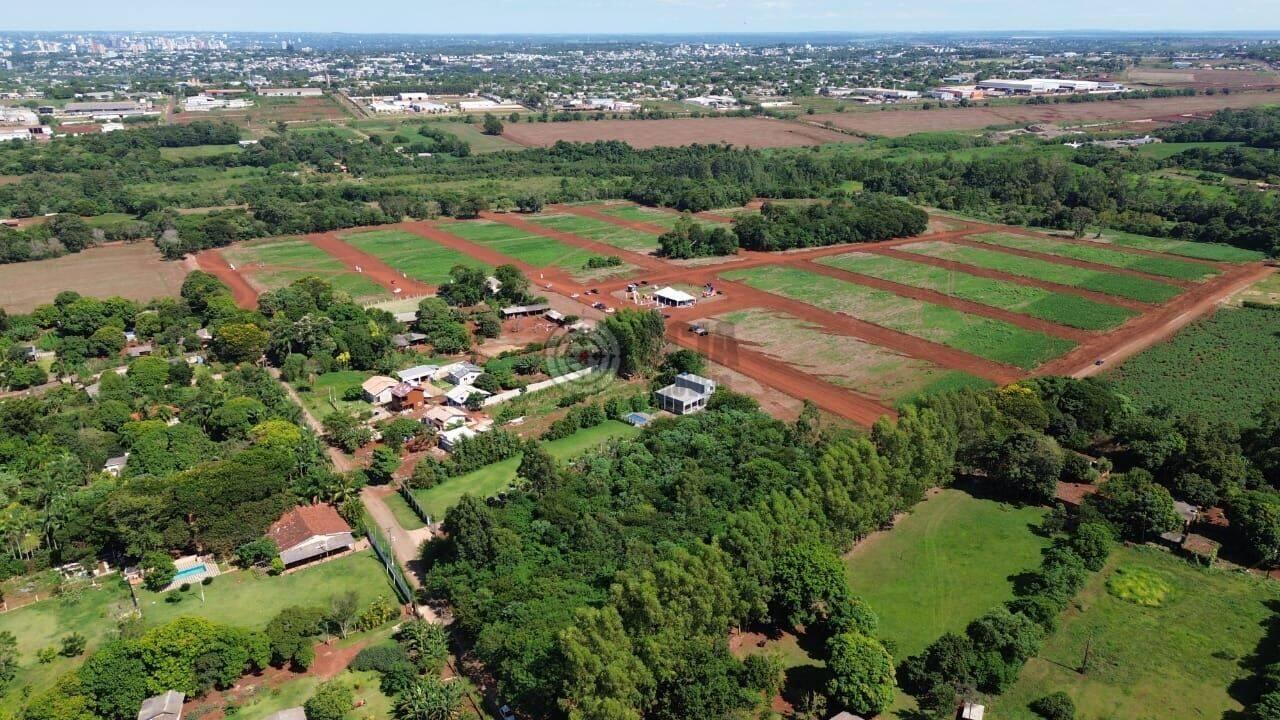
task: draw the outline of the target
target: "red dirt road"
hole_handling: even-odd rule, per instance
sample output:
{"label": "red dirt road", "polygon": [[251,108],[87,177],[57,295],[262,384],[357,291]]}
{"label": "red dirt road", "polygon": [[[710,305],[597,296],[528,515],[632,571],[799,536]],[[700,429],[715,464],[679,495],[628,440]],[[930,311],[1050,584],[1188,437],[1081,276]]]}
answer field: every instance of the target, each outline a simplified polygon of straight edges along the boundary
{"label": "red dirt road", "polygon": [[379,259],[345,242],[335,233],[319,233],[306,236],[310,242],[353,270],[358,267],[364,275],[386,289],[403,297],[423,296],[433,294],[435,288],[408,277]]}
{"label": "red dirt road", "polygon": [[196,263],[202,271],[212,274],[229,287],[237,306],[246,309],[257,309],[258,292],[239,271],[233,268],[217,249],[210,249],[198,253],[195,257]]}

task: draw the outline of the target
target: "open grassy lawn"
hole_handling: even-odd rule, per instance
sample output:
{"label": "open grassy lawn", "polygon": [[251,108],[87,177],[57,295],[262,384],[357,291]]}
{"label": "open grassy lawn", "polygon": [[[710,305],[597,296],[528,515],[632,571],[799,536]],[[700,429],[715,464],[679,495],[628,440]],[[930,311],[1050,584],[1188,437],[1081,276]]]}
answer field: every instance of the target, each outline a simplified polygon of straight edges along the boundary
{"label": "open grassy lawn", "polygon": [[1161,238],[1134,234],[1108,229],[1103,232],[1100,241],[1125,246],[1199,259],[1221,262],[1245,262],[1260,261],[1266,258],[1265,253],[1218,243],[1197,242],[1167,238]]}
{"label": "open grassy lawn", "polygon": [[593,218],[567,214],[532,216],[531,221],[543,226],[634,252],[646,254],[656,250],[658,246],[657,237],[649,233],[612,224]]}
{"label": "open grassy lawn", "polygon": [[352,371],[335,371],[318,375],[313,386],[300,381],[293,384],[307,410],[317,421],[336,410],[350,412],[368,408],[368,403],[362,400],[352,401],[343,400],[343,394],[349,388],[359,386],[373,374],[369,372],[350,370]]}
{"label": "open grassy lawn", "polygon": [[962,299],[1024,314],[1063,325],[1089,330],[1106,330],[1116,327],[1135,315],[1134,311],[1076,296],[1057,293],[1044,289],[991,279],[895,258],[867,253],[854,252],[848,254],[820,259],[820,263],[898,283],[931,290]]}
{"label": "open grassy lawn", "polygon": [[388,296],[387,291],[369,278],[348,268],[336,259],[304,239],[282,239],[235,246],[222,250],[223,255],[239,269],[250,272],[257,283],[269,289],[284,287],[306,276],[317,276],[327,281],[336,289],[360,301]]}
{"label": "open grassy lawn", "polygon": [[1229,421],[1246,426],[1267,399],[1280,396],[1280,375],[1272,370],[1280,365],[1280,311],[1275,310],[1226,307],[1184,329],[1168,341],[1155,345],[1106,374],[1118,391],[1128,395],[1143,409],[1167,404],[1178,414],[1196,413],[1211,421]]}
{"label": "open grassy lawn", "polygon": [[1210,266],[1169,257],[1157,257],[1129,253],[1099,245],[1088,245],[1061,240],[1002,233],[985,233],[969,236],[969,239],[1013,249],[1038,252],[1092,263],[1142,272],[1182,280],[1199,281],[1218,274],[1217,270]]}
{"label": "open grassy lawn", "polygon": [[[414,495],[434,521],[442,519],[447,511],[465,494],[481,497],[489,497],[504,489],[514,481],[521,459],[521,454],[506,460],[486,466],[470,473],[449,479],[429,489],[414,491]],[[544,443],[546,451],[560,461],[568,460],[612,439],[630,437],[639,433],[638,429],[619,421],[610,420],[597,426],[581,430],[568,437]]]}
{"label": "open grassy lawn", "polygon": [[[317,678],[307,675],[302,675],[279,686],[262,690],[238,708],[235,717],[245,720],[261,720],[278,711],[303,705],[314,693],[320,682]],[[358,672],[347,670],[334,678],[354,688],[354,696],[359,704],[362,700],[364,704],[347,715],[348,720],[358,720],[362,719],[381,720],[392,717],[392,699],[380,691],[380,675],[374,671]]]}
{"label": "open grassy lawn", "polygon": [[199,145],[186,147],[163,147],[159,149],[161,157],[170,160],[179,160],[195,158],[204,158],[239,152],[241,149],[239,145]]}
{"label": "open grassy lawn", "polygon": [[1027,330],[1003,321],[972,315],[949,308],[902,297],[883,291],[790,267],[769,266],[725,272],[723,277],[744,282],[756,288],[932,341],[953,347],[991,360],[1029,369],[1070,350],[1076,344],[1071,341]]}
{"label": "open grassy lawn", "polygon": [[[261,629],[281,610],[288,606],[302,604],[326,605],[333,595],[348,590],[358,591],[361,607],[379,596],[392,597],[392,589],[380,562],[371,551],[362,551],[275,577],[251,571],[236,571],[216,577],[209,586],[194,585],[185,593],[174,590],[184,598],[180,603],[164,602],[165,594],[157,594],[138,587],[137,594],[146,625],[159,625],[181,615],[194,615],[204,617],[214,622]],[[199,599],[202,588],[205,596],[204,603]]]}
{"label": "open grassy lawn", "polygon": [[450,223],[441,225],[443,230],[475,243],[487,246],[510,257],[524,262],[535,267],[546,267],[555,266],[571,271],[581,270],[593,254],[586,250],[575,247],[541,235],[535,234],[501,223],[482,220]]}
{"label": "open grassy lawn", "polygon": [[1135,150],[1140,155],[1159,160],[1167,159],[1182,152],[1193,149],[1208,149],[1215,150],[1241,145],[1239,142],[1222,141],[1210,142],[1162,143],[1153,143],[1141,146]]}
{"label": "open grassy lawn", "polygon": [[426,526],[403,497],[398,493],[392,493],[384,498],[384,501],[400,526],[407,530],[415,530]]}
{"label": "open grassy lawn", "polygon": [[997,251],[933,241],[899,245],[895,249],[953,261],[985,269],[1088,290],[1149,303],[1168,302],[1182,292],[1177,287],[1148,279],[1085,269],[1032,258],[1026,258]]}
{"label": "open grassy lawn", "polygon": [[699,217],[690,213],[674,213],[663,209],[627,204],[612,204],[597,208],[604,213],[625,220],[643,222],[667,228],[674,227],[678,219],[682,217],[687,217],[697,223],[709,227],[720,227],[728,229],[728,225],[720,222]]}
{"label": "open grassy lawn", "polygon": [[887,533],[872,538],[845,557],[850,587],[870,605],[880,617],[880,635],[896,644],[895,658],[903,658],[919,652],[945,632],[958,632],[989,609],[1013,597],[1011,576],[1036,567],[1047,541],[1029,529],[1041,521],[1045,510],[1038,508],[1017,508],[994,501],[979,499],[959,490],[947,489],[921,503]]}
{"label": "open grassy lawn", "polygon": [[848,336],[832,334],[799,318],[787,314],[760,308],[750,308],[716,316],[707,326],[713,333],[730,337],[767,356],[803,370],[834,384],[896,404],[942,389],[955,389],[968,385],[982,385],[984,381],[962,372],[949,370]]}
{"label": "open grassy lawn", "polygon": [[[485,135],[479,125],[470,123],[448,122],[439,122],[430,126],[452,134],[468,142],[471,147],[472,152],[477,154],[512,150],[516,151],[523,150],[524,146],[500,136]],[[504,123],[508,121],[503,118]]]}
{"label": "open grassy lawn", "polygon": [[431,285],[441,285],[449,279],[449,271],[455,266],[462,265],[483,267],[483,264],[451,248],[444,247],[413,233],[402,230],[374,230],[342,234],[343,240],[360,250],[376,257],[412,278]]}
{"label": "open grassy lawn", "polygon": [[12,633],[17,640],[19,668],[15,678],[0,695],[0,707],[17,707],[22,688],[29,687],[34,693],[48,688],[62,675],[81,663],[84,658],[64,658],[59,655],[52,663],[40,664],[36,657],[37,652],[46,647],[57,646],[61,638],[76,631],[88,639],[86,653],[91,652],[115,630],[118,620],[133,610],[128,591],[116,576],[103,579],[101,588],[87,588],[0,614],[0,630]]}
{"label": "open grassy lawn", "polygon": [[1233,300],[1237,304],[1247,302],[1259,303],[1280,308],[1280,273],[1272,273],[1235,296]]}
{"label": "open grassy lawn", "polygon": [[[1242,574],[1204,569],[1161,551],[1143,548],[1117,548],[1107,568],[1090,579],[1040,653],[1026,665],[1013,687],[994,703],[991,714],[1003,720],[1035,720],[1026,704],[1052,691],[1065,691],[1074,701],[1081,720],[1109,718],[1243,718],[1241,701],[1231,693],[1233,684],[1252,675],[1247,661],[1264,637],[1266,625],[1280,604],[1280,585]],[[1110,594],[1107,589],[1107,579],[1118,570],[1157,572],[1173,589],[1160,607],[1143,607]],[[1084,675],[1077,672],[1089,642],[1094,668]]]}

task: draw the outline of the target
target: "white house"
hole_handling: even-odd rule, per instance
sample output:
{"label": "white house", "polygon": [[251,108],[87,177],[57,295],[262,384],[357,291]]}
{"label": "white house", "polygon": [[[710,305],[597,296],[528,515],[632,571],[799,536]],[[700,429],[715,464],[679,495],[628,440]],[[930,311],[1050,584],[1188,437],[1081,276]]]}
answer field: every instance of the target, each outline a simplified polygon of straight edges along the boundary
{"label": "white house", "polygon": [[675,414],[687,414],[703,410],[716,389],[716,381],[689,373],[683,373],[675,377],[675,382],[655,392],[659,407]]}
{"label": "white house", "polygon": [[478,436],[479,432],[467,427],[463,426],[441,432],[438,436],[438,446],[447,452],[451,452],[461,441]]}
{"label": "white house", "polygon": [[183,704],[185,700],[185,693],[169,690],[162,694],[145,699],[142,703],[138,715],[138,720],[181,720]]}
{"label": "white house", "polygon": [[120,456],[109,458],[104,465],[103,472],[118,478],[124,470],[127,464],[129,453]]}
{"label": "white house", "polygon": [[297,507],[285,513],[268,529],[267,534],[277,545],[280,557],[286,567],[344,552],[354,546],[355,542],[351,528],[330,504],[316,504]]}
{"label": "white house", "polygon": [[461,386],[470,385],[485,372],[483,369],[469,362],[460,362],[441,369],[445,371],[444,379],[448,380],[452,384]]}
{"label": "white house", "polygon": [[434,378],[440,369],[439,366],[431,365],[420,365],[396,372],[396,375],[400,380],[416,387]]}
{"label": "white house", "polygon": [[376,375],[363,382],[361,386],[366,400],[374,404],[383,405],[389,404],[392,398],[391,390],[399,384],[398,380],[385,376]]}
{"label": "white house", "polygon": [[484,390],[468,385],[459,385],[446,392],[445,396],[449,404],[460,407],[465,406],[467,402],[472,395],[479,395],[483,397],[487,397],[491,394]]}
{"label": "white house", "polygon": [[429,408],[423,415],[423,422],[430,424],[441,430],[447,430],[465,424],[468,420],[467,414],[458,408],[440,405]]}

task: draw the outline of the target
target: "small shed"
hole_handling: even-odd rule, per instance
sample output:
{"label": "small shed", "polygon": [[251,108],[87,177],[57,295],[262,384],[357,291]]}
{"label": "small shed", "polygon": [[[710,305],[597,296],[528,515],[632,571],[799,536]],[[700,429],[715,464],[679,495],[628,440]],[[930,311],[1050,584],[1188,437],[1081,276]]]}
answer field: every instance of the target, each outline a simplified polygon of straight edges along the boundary
{"label": "small shed", "polygon": [[549,304],[532,304],[528,305],[510,306],[502,308],[501,313],[504,318],[511,318],[540,315],[551,309]]}
{"label": "small shed", "polygon": [[965,702],[961,708],[958,716],[960,720],[983,720],[985,713],[985,706],[977,703]]}
{"label": "small shed", "polygon": [[428,337],[424,334],[416,332],[407,332],[394,335],[391,338],[393,346],[399,349],[404,349],[425,345]]}
{"label": "small shed", "polygon": [[181,720],[185,693],[169,690],[162,694],[145,699],[142,703],[137,716],[138,720]]}
{"label": "small shed", "polygon": [[445,396],[449,404],[460,407],[465,406],[472,395],[479,395],[483,397],[488,397],[491,393],[476,387],[469,385],[459,385],[446,392]]}
{"label": "small shed", "polygon": [[864,720],[863,716],[856,715],[848,711],[842,711],[833,716],[828,720]]}
{"label": "small shed", "polygon": [[129,453],[123,455],[110,458],[106,461],[103,467],[103,471],[113,477],[120,477],[127,465]]}
{"label": "small shed", "polygon": [[267,716],[263,720],[307,720],[307,716],[303,707],[293,707],[280,710]]}
{"label": "small shed", "polygon": [[130,347],[125,351],[129,358],[137,358],[151,355],[154,350],[153,345],[149,343],[145,343]]}

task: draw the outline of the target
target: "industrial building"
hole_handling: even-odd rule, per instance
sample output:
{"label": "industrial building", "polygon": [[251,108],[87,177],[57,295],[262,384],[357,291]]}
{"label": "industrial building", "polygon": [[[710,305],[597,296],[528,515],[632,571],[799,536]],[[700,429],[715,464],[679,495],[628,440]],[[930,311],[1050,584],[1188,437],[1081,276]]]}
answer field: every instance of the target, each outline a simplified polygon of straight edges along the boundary
{"label": "industrial building", "polygon": [[261,88],[257,91],[260,96],[267,97],[319,97],[323,95],[323,89],[315,87],[296,87],[294,88]]}
{"label": "industrial building", "polygon": [[1034,95],[1058,93],[1087,93],[1124,91],[1124,87],[1118,83],[1082,80],[1033,78],[1024,79],[990,79],[977,82],[976,87],[983,90],[1014,95]]}

